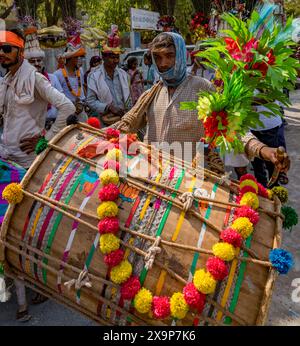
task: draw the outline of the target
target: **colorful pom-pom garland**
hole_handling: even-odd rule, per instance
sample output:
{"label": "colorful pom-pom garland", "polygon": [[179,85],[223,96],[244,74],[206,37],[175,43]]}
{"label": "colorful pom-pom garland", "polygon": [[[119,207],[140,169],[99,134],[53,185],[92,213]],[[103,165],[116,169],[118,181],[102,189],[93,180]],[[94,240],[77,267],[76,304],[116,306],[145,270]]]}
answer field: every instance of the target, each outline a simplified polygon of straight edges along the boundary
{"label": "colorful pom-pom garland", "polygon": [[[100,177],[103,187],[99,193],[100,205],[97,210],[100,221],[98,225],[100,235],[100,249],[105,255],[104,261],[110,269],[110,278],[116,284],[121,285],[120,289],[121,297],[125,300],[132,300],[135,310],[142,314],[150,314],[153,318],[161,320],[167,318],[184,319],[190,308],[200,313],[204,310],[206,295],[214,293],[218,282],[223,280],[228,276],[229,270],[228,262],[232,261],[237,255],[239,249],[245,240],[253,233],[254,227],[259,221],[259,214],[255,211],[259,206],[258,193],[263,197],[269,196],[269,192],[258,184],[255,178],[248,174],[240,179],[240,186],[243,191],[240,195],[240,207],[235,211],[233,224],[228,228],[223,230],[220,235],[220,242],[216,243],[212,248],[214,256],[208,258],[205,269],[198,269],[195,273],[192,281],[185,286],[182,292],[175,292],[171,297],[161,296],[153,296],[149,290],[142,287],[138,277],[132,275],[133,269],[131,264],[125,257],[125,252],[119,248],[120,244],[116,235],[119,229],[119,223],[117,218],[118,208],[115,202],[118,197],[118,186],[119,178],[118,173],[120,166],[114,171],[110,168],[114,162],[119,164],[122,155],[116,155],[116,149],[107,153],[107,162],[104,166],[104,170]],[[287,273],[293,263],[292,256],[288,253],[281,249],[275,249],[270,252],[270,261],[275,269],[280,273]],[[107,129],[107,138],[113,139],[118,137],[120,133]],[[111,161],[113,155],[116,161]]]}

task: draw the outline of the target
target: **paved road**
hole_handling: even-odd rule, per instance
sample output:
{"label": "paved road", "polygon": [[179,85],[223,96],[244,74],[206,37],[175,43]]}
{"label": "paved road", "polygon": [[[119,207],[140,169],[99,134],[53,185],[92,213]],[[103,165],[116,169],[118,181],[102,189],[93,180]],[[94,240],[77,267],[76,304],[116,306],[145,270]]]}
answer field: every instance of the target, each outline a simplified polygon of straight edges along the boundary
{"label": "paved road", "polygon": [[[295,267],[288,275],[279,277],[276,283],[269,315],[268,325],[300,325],[300,304],[292,301],[291,296],[294,289],[292,286],[293,279],[300,278],[300,224],[290,233],[285,231],[283,238],[283,247],[292,252],[295,258]],[[52,301],[48,301],[38,306],[30,306],[30,312],[33,316],[31,320],[26,323],[19,323],[15,321],[15,314],[17,306],[15,298],[15,293],[9,302],[0,305],[0,326],[14,326],[18,325],[37,326],[91,326],[95,324],[81,315]],[[287,120],[289,125],[286,129],[286,135],[288,150],[292,160],[292,166],[289,174],[290,182],[288,187],[290,195],[290,204],[297,209],[300,216],[300,180],[299,176],[300,168],[300,90],[291,93],[291,99],[293,103],[292,108],[286,111]],[[33,292],[28,291],[29,302]]]}

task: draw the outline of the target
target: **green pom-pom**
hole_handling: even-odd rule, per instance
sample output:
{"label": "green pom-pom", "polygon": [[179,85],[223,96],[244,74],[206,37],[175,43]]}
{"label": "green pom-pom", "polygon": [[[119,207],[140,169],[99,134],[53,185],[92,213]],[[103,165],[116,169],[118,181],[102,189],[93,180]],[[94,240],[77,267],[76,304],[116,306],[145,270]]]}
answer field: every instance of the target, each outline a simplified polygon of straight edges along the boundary
{"label": "green pom-pom", "polygon": [[285,206],[281,208],[281,211],[283,215],[284,215],[283,228],[290,231],[291,231],[294,225],[295,227],[298,223],[298,215],[294,208],[287,206]]}
{"label": "green pom-pom", "polygon": [[0,263],[0,275],[4,275],[4,268],[3,263]]}
{"label": "green pom-pom", "polygon": [[48,142],[46,138],[45,137],[41,137],[38,142],[35,148],[35,153],[38,155],[44,151],[48,146]]}
{"label": "green pom-pom", "polygon": [[278,197],[282,204],[285,204],[288,200],[288,190],[285,188],[281,186],[275,186],[277,187],[273,187],[272,190],[273,194],[274,194]]}

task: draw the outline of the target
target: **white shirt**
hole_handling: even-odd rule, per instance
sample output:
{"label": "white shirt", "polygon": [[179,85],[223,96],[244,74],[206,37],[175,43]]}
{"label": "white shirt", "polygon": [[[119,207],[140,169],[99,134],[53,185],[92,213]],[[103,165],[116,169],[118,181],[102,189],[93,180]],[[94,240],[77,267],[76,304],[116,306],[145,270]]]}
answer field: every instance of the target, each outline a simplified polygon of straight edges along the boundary
{"label": "white shirt", "polygon": [[[50,74],[50,72],[48,75],[50,79],[51,86],[53,87],[63,94],[64,92],[57,78],[54,74]],[[55,119],[57,116],[58,110],[52,104],[51,107],[47,112],[47,118]]]}
{"label": "white shirt", "polygon": [[45,135],[46,139],[49,140],[66,126],[66,121],[67,117],[75,112],[75,107],[66,97],[53,87],[45,77],[36,71],[34,67],[25,60],[13,77],[9,72],[0,83],[0,112],[3,117],[3,133],[1,137],[0,152],[0,157],[16,162],[26,168],[30,166],[35,157],[35,153],[27,154],[20,149],[20,141],[25,138],[29,138],[41,133],[45,125],[47,106],[50,102],[58,111],[56,120],[49,131]]}
{"label": "white shirt", "polygon": [[[75,103],[76,99],[76,98],[71,92],[69,89],[61,69],[58,70],[54,72],[54,74],[57,78],[63,90],[64,95],[74,103]],[[78,80],[77,76],[73,77],[68,76],[69,81],[72,89],[77,95],[79,87],[78,84]],[[81,92],[79,98],[82,102],[85,98],[84,89],[84,76],[81,72],[80,74],[81,86]]]}

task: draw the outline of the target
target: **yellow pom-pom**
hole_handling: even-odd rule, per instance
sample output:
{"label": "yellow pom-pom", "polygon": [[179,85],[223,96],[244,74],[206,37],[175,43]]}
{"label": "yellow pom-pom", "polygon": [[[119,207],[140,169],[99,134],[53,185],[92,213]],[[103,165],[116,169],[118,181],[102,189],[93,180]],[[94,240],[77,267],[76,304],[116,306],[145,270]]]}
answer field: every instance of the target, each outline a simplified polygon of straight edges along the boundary
{"label": "yellow pom-pom", "polygon": [[232,261],[234,258],[236,254],[235,249],[233,245],[225,242],[219,242],[221,243],[217,243],[213,246],[212,250],[215,256],[225,261]]}
{"label": "yellow pom-pom", "polygon": [[132,267],[131,263],[127,260],[124,260],[116,266],[111,269],[110,275],[111,281],[115,283],[116,284],[121,284],[128,280],[132,273]]}
{"label": "yellow pom-pom", "polygon": [[268,197],[268,199],[272,200],[273,198],[273,191],[269,189],[267,189]]}
{"label": "yellow pom-pom", "polygon": [[210,273],[205,271],[204,269],[201,269],[196,271],[194,277],[193,282],[195,286],[198,290],[199,291],[204,294],[210,294],[214,293],[216,286],[217,281],[216,281]]}
{"label": "yellow pom-pom", "polygon": [[277,196],[283,205],[284,204],[288,201],[288,190],[285,188],[281,186],[275,186],[277,187],[273,187],[272,190],[273,194]]}
{"label": "yellow pom-pom", "polygon": [[111,183],[117,185],[119,181],[119,176],[117,172],[112,169],[105,169],[100,175],[100,180],[102,184],[103,185],[107,185]]}
{"label": "yellow pom-pom", "polygon": [[253,230],[253,225],[250,220],[246,217],[238,217],[233,223],[231,227],[231,228],[236,230],[244,239],[247,239],[252,233],[254,229]]}
{"label": "yellow pom-pom", "polygon": [[9,204],[17,204],[21,202],[23,198],[23,193],[21,185],[17,183],[11,183],[5,187],[2,193],[2,198],[6,200]]}
{"label": "yellow pom-pom", "polygon": [[240,187],[241,189],[246,186],[250,186],[254,188],[257,194],[258,192],[258,186],[253,180],[247,179],[245,180],[240,183]]}
{"label": "yellow pom-pom", "polygon": [[123,155],[120,149],[115,148],[107,152],[106,157],[107,161],[108,160],[120,161],[122,159]]}
{"label": "yellow pom-pom", "polygon": [[140,313],[144,314],[150,312],[152,304],[152,301],[153,297],[150,291],[144,288],[142,288],[135,296],[134,301],[133,303],[136,310]]}
{"label": "yellow pom-pom", "polygon": [[250,207],[255,210],[258,209],[259,205],[259,200],[256,194],[255,194],[251,192],[248,192],[244,194],[240,201],[240,205],[245,205]]}
{"label": "yellow pom-pom", "polygon": [[111,233],[106,233],[108,234],[103,234],[100,238],[100,249],[103,254],[107,254],[120,248],[120,239],[113,234]]}
{"label": "yellow pom-pom", "polygon": [[99,218],[102,219],[106,217],[113,217],[118,215],[118,207],[116,203],[111,201],[108,201],[101,203],[97,209],[97,213]]}
{"label": "yellow pom-pom", "polygon": [[182,293],[178,292],[173,294],[170,300],[170,308],[171,314],[173,318],[181,319],[185,318],[186,315],[189,309],[189,308],[184,298],[184,296]]}

